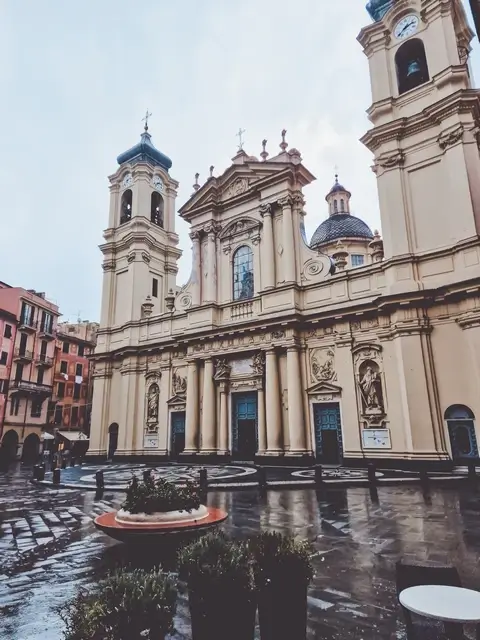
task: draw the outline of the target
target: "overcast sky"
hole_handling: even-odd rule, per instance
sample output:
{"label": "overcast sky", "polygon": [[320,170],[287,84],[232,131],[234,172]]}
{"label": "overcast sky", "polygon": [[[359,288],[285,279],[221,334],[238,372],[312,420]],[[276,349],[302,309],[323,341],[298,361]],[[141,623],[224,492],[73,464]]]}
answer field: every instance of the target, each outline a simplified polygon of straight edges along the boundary
{"label": "overcast sky", "polygon": [[[100,244],[107,224],[109,192],[107,176],[117,170],[116,156],[137,142],[142,128],[141,120],[147,108],[153,113],[149,127],[155,145],[173,159],[172,176],[180,182],[177,210],[190,195],[197,170],[204,181],[212,164],[217,175],[225,170],[236,151],[238,128],[245,128],[245,150],[254,156],[260,154],[262,138],[267,138],[270,155],[277,153],[281,129],[286,127],[288,143],[301,151],[305,164],[318,179],[306,190],[308,238],[327,214],[324,196],[333,183],[334,166],[338,165],[341,182],[352,191],[352,210],[373,228],[380,227],[375,178],[370,168],[371,154],[357,141],[369,126],[365,113],[371,101],[367,61],[356,38],[360,28],[370,22],[362,0],[241,0],[181,0],[175,3],[156,0],[83,0],[79,2],[60,0],[0,0],[0,129],[1,231],[0,281],[42,291],[59,305],[65,319],[98,320],[102,278]],[[177,217],[177,229],[184,254],[180,262],[179,285],[189,278],[191,259],[187,225]],[[473,64],[477,76],[480,59],[475,38]]]}

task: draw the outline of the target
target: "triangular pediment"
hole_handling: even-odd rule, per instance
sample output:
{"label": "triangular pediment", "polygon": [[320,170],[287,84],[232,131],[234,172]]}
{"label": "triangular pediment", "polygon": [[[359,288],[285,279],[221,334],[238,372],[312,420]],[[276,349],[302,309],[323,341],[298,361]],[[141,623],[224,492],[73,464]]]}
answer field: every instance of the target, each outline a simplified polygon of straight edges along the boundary
{"label": "triangular pediment", "polygon": [[167,401],[167,405],[170,406],[185,405],[186,403],[186,397],[184,396],[174,395],[171,399]]}
{"label": "triangular pediment", "polygon": [[329,382],[324,381],[315,384],[307,389],[307,393],[312,395],[325,394],[341,394],[342,390],[340,386],[333,384]]}

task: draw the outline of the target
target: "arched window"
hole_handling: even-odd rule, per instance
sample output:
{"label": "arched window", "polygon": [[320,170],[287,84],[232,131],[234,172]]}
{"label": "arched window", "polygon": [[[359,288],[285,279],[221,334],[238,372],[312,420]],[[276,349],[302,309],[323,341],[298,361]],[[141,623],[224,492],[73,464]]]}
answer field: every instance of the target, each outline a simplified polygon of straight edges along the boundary
{"label": "arched window", "polygon": [[475,417],[472,411],[467,407],[463,405],[452,405],[446,411],[444,416],[447,423],[450,438],[453,460],[458,461],[467,458],[478,458],[478,449],[474,421]]}
{"label": "arched window", "polygon": [[334,200],[334,212],[337,213],[338,211],[338,204],[337,200]]}
{"label": "arched window", "polygon": [[123,224],[131,220],[132,214],[132,192],[129,188],[122,194],[121,205],[120,224]]}
{"label": "arched window", "polygon": [[399,94],[402,94],[429,81],[429,74],[424,44],[421,39],[415,38],[404,43],[397,51],[395,58]]}
{"label": "arched window", "polygon": [[340,202],[340,211],[343,213],[345,210],[345,206],[344,199],[341,199]]}
{"label": "arched window", "polygon": [[253,253],[251,248],[247,246],[241,246],[235,253],[233,257],[233,299],[236,300],[248,299],[254,297],[254,280],[253,257]]}
{"label": "arched window", "polygon": [[162,196],[157,192],[153,192],[151,196],[151,222],[163,228],[164,224],[164,202]]}

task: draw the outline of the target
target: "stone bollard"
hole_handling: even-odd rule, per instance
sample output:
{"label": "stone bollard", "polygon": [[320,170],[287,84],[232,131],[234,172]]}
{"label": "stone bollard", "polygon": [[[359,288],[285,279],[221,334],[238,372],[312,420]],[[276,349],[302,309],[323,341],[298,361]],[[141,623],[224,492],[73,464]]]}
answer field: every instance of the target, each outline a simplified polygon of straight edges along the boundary
{"label": "stone bollard", "polygon": [[38,465],[34,465],[33,470],[33,480],[38,480],[39,470],[39,465],[37,464]]}
{"label": "stone bollard", "polygon": [[323,469],[322,471],[322,466],[320,464],[316,464],[314,469],[315,477],[315,483],[317,487],[321,487],[323,479],[322,477]]}
{"label": "stone bollard", "polygon": [[38,475],[37,480],[42,481],[45,479],[46,466],[45,463],[42,463],[38,465],[38,472],[37,470]]}
{"label": "stone bollard", "polygon": [[61,476],[61,472],[60,468],[58,468],[53,470],[53,476],[52,481],[54,485],[58,485],[60,484]]}
{"label": "stone bollard", "polygon": [[146,482],[150,480],[151,478],[151,469],[146,469],[148,470],[144,470],[143,475],[143,481]]}
{"label": "stone bollard", "polygon": [[476,482],[476,464],[474,460],[469,460],[468,463],[468,479],[473,482]]}
{"label": "stone bollard", "polygon": [[96,488],[102,490],[104,489],[104,473],[102,470],[98,470],[95,474],[95,478]]}
{"label": "stone bollard", "polygon": [[208,482],[207,471],[205,468],[201,468],[199,472],[200,497],[202,504],[206,503],[208,491]]}
{"label": "stone bollard", "polygon": [[375,465],[373,462],[369,462],[367,466],[368,480],[369,484],[374,485],[376,484],[376,470]]}
{"label": "stone bollard", "polygon": [[257,470],[259,487],[261,491],[265,491],[267,488],[266,470],[264,467],[258,466],[257,465],[256,470]]}

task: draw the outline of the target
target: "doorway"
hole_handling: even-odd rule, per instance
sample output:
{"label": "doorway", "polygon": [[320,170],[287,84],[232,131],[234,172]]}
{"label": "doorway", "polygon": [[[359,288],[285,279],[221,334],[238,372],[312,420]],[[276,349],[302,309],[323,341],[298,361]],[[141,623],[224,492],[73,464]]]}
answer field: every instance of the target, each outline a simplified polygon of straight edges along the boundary
{"label": "doorway", "polygon": [[171,454],[172,458],[178,458],[185,448],[185,418],[186,414],[183,410],[182,412],[172,412],[171,417]]}
{"label": "doorway", "polygon": [[341,427],[340,408],[338,403],[322,403],[313,405],[314,413],[316,453],[317,460],[323,464],[338,465],[342,463],[343,450],[342,441]]}
{"label": "doorway", "polygon": [[250,393],[233,394],[232,399],[232,457],[237,460],[252,461],[257,453],[257,395],[255,391]]}
{"label": "doorway", "polygon": [[23,446],[22,457],[22,461],[28,464],[34,464],[38,460],[40,448],[40,439],[37,434],[32,433],[25,438]]}
{"label": "doorway", "polygon": [[1,444],[1,455],[2,461],[9,462],[14,461],[17,457],[18,446],[19,442],[19,438],[17,432],[13,430],[8,430],[4,435]]}
{"label": "doorway", "polygon": [[118,441],[119,425],[116,423],[112,423],[109,428],[109,439],[107,459],[112,461],[118,446]]}
{"label": "doorway", "polygon": [[452,457],[455,462],[460,462],[479,457],[474,421],[475,417],[472,411],[467,407],[463,405],[453,405],[446,410],[445,414],[445,418],[447,422],[452,452]]}

